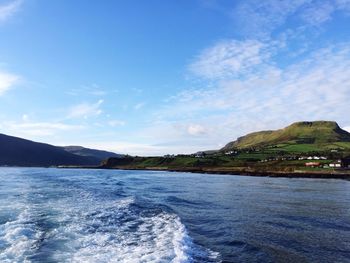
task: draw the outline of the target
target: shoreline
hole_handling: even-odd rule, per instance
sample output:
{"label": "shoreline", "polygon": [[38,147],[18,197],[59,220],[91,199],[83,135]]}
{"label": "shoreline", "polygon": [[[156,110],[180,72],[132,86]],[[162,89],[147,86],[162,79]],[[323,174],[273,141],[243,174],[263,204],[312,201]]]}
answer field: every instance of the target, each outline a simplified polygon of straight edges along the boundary
{"label": "shoreline", "polygon": [[304,178],[327,179],[339,179],[350,180],[350,170],[336,171],[329,172],[311,171],[302,171],[304,170],[290,172],[292,171],[272,171],[274,170],[266,171],[248,170],[243,167],[239,167],[242,169],[222,168],[199,167],[177,168],[151,167],[142,167],[120,166],[111,167],[101,166],[67,166],[64,165],[60,166],[43,167],[35,166],[30,167],[14,166],[0,166],[6,168],[46,168],[69,169],[76,169],[117,170],[129,170],[152,171],[182,172],[190,173],[207,174],[211,174],[245,176],[269,177],[282,178]]}
{"label": "shoreline", "polygon": [[207,168],[173,168],[151,167],[146,168],[128,167],[104,167],[100,166],[95,169],[120,170],[132,170],[155,171],[182,172],[194,173],[207,174],[218,174],[227,175],[248,176],[271,177],[282,178],[280,177],[289,178],[305,178],[328,179],[341,179],[350,180],[350,172],[332,172],[328,173],[320,172],[296,171],[292,172],[276,171],[269,171],[239,170],[229,169]]}

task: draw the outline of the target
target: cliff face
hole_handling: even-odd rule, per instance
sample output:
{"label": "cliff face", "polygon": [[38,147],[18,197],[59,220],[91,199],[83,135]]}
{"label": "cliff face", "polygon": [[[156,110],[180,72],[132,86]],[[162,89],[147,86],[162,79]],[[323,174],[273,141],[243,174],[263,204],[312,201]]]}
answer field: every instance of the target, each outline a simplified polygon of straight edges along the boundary
{"label": "cliff face", "polygon": [[336,122],[326,121],[316,121],[314,122],[298,122],[288,126],[283,129],[272,131],[264,131],[252,133],[245,136],[240,137],[235,141],[229,143],[220,150],[242,149],[247,148],[261,147],[283,143],[305,143],[309,144],[318,143],[346,142],[350,142],[350,133],[344,130],[342,130]]}

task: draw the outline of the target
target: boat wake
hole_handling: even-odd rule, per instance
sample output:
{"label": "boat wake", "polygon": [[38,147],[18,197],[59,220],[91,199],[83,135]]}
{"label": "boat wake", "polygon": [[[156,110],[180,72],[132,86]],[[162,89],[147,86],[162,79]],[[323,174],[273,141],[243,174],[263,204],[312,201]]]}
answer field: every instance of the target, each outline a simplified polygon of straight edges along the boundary
{"label": "boat wake", "polygon": [[[176,263],[189,262],[219,262],[219,254],[194,243],[180,219],[177,215],[166,208],[145,202],[137,202],[135,197],[122,198],[115,200],[102,200],[86,193],[80,193],[79,198],[74,200],[70,197],[50,201],[38,211],[38,208],[27,207],[14,219],[2,224],[0,230],[0,262],[35,262],[39,261],[62,262],[170,262]],[[38,214],[44,214],[50,209],[51,216],[42,216],[38,223]]]}

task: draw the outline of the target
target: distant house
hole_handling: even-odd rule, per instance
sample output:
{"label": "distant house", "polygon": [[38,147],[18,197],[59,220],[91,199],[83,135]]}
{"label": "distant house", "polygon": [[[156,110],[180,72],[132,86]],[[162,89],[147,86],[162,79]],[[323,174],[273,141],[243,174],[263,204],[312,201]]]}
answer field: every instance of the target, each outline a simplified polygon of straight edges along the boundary
{"label": "distant house", "polygon": [[310,167],[319,167],[320,165],[320,163],[318,162],[309,162],[305,163],[305,166]]}
{"label": "distant house", "polygon": [[205,152],[197,152],[194,156],[197,158],[202,158],[206,156]]}
{"label": "distant house", "polygon": [[305,157],[301,156],[303,157],[299,157],[299,160],[327,160],[327,158],[323,156],[311,156]]}
{"label": "distant house", "polygon": [[342,158],[344,159],[340,159],[329,164],[329,167],[336,168],[350,168],[350,158]]}
{"label": "distant house", "polygon": [[334,168],[341,168],[342,167],[341,160],[336,160],[338,161],[335,161],[329,164],[329,167]]}

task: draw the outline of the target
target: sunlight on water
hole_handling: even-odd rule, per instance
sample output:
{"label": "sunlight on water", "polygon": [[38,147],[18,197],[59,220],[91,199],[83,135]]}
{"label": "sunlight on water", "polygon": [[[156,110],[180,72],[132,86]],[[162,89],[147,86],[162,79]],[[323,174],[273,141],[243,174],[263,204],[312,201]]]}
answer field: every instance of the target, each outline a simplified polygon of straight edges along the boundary
{"label": "sunlight on water", "polygon": [[1,168],[0,176],[0,262],[124,262],[128,263],[163,262],[183,263],[192,262],[208,263],[224,262],[350,262],[350,185],[349,181],[333,180],[287,179],[157,172],[97,170],[29,169]]}
{"label": "sunlight on water", "polygon": [[[113,196],[107,195],[101,195],[77,186],[67,185],[60,185],[53,181],[55,187],[42,183],[39,177],[34,180],[27,178],[15,178],[18,182],[17,188],[12,189],[7,197],[11,198],[18,191],[22,191],[17,200],[12,200],[11,205],[3,199],[1,203],[1,208],[12,209],[19,212],[12,218],[4,219],[0,229],[1,233],[0,238],[0,262],[28,262],[43,261],[48,257],[55,262],[172,262],[176,263],[197,261],[199,260],[216,262],[219,254],[195,244],[178,216],[172,212],[150,203],[145,206],[140,202],[139,204],[134,196],[122,197],[118,193]],[[23,189],[28,189],[24,193]]]}

